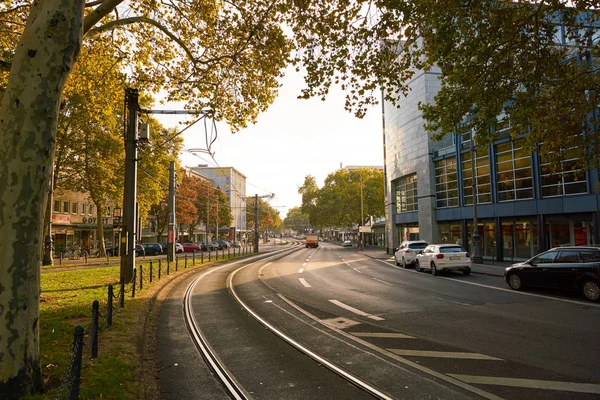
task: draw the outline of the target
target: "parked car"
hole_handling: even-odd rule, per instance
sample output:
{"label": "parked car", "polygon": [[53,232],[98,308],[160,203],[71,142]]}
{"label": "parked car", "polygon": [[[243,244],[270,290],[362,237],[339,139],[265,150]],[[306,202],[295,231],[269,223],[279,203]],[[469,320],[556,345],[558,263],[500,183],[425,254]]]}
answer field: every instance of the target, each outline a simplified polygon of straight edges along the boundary
{"label": "parked car", "polygon": [[145,251],[144,247],[138,244],[135,248],[136,256],[145,256]]}
{"label": "parked car", "polygon": [[[177,253],[182,253],[184,252],[183,245],[182,247],[181,243],[175,243],[176,254]],[[166,253],[168,249],[168,244],[169,243],[165,242],[160,243],[160,244],[163,250],[163,253]]]}
{"label": "parked car", "polygon": [[214,250],[219,250],[220,248],[219,244],[215,241],[210,241],[212,242],[207,242],[207,246],[209,251]]}
{"label": "parked car", "polygon": [[395,264],[398,266],[402,265],[405,269],[410,265],[414,265],[415,263],[417,254],[419,254],[427,247],[428,243],[422,240],[417,241],[403,241],[394,255],[395,259]]}
{"label": "parked car", "polygon": [[145,252],[145,255],[151,256],[158,255],[162,254],[163,252],[162,246],[158,243],[141,243],[143,244],[139,244],[144,248]]}
{"label": "parked car", "polygon": [[235,242],[232,242],[231,246],[234,248],[240,248],[241,246],[241,242],[237,241],[233,241]]}
{"label": "parked car", "polygon": [[221,246],[220,249],[227,249],[231,247],[230,243],[227,241],[222,240],[218,240],[217,243]]}
{"label": "parked car", "polygon": [[203,251],[208,251],[208,247],[206,242],[198,242],[197,244],[201,249]]}
{"label": "parked car", "polygon": [[201,252],[202,250],[202,248],[198,245],[194,243],[184,243],[182,244],[183,248],[183,251],[187,253]]}
{"label": "parked car", "polygon": [[106,252],[107,256],[116,256],[118,253],[118,246],[111,246],[106,248]]}
{"label": "parked car", "polygon": [[507,283],[513,290],[521,290],[529,286],[564,289],[569,290],[579,290],[588,301],[600,301],[600,247],[574,246],[564,246],[555,248],[539,254],[527,261],[514,264],[506,268],[504,275]]}
{"label": "parked car", "polygon": [[351,240],[344,240],[342,244],[344,248],[345,247],[352,247],[352,243]]}
{"label": "parked car", "polygon": [[434,245],[428,245],[421,253],[417,255],[414,268],[418,271],[429,269],[434,276],[446,271],[461,271],[465,276],[471,274],[471,263],[470,254],[460,246],[455,244],[438,244]]}

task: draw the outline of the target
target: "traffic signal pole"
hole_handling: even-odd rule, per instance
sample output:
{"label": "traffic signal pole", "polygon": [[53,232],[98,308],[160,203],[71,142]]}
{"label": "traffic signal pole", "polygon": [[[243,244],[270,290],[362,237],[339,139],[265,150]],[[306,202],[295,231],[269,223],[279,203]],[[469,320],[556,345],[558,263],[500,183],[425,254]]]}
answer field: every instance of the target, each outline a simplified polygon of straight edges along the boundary
{"label": "traffic signal pole", "polygon": [[169,186],[168,211],[168,238],[167,253],[167,257],[169,261],[175,261],[175,229],[176,225],[175,204],[175,161],[170,161]]}

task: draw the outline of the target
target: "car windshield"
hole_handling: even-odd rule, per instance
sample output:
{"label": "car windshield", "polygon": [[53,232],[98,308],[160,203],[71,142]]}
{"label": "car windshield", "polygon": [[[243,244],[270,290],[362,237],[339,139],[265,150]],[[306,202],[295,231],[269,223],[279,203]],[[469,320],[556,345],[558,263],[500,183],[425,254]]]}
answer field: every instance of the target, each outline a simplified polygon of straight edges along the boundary
{"label": "car windshield", "polygon": [[408,245],[408,248],[418,250],[422,250],[426,248],[427,247],[427,243],[413,243]]}
{"label": "car windshield", "polygon": [[454,246],[450,247],[440,247],[440,253],[458,253],[465,252],[465,251],[462,247],[458,246]]}

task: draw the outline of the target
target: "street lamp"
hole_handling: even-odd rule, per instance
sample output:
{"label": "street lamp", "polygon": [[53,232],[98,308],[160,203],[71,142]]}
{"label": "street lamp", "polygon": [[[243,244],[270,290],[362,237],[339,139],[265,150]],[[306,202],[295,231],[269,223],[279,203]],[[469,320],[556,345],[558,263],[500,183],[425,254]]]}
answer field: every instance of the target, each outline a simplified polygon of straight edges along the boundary
{"label": "street lamp", "polygon": [[471,246],[472,254],[472,262],[479,264],[483,263],[483,260],[480,249],[481,237],[478,230],[477,209],[477,196],[476,173],[475,165],[476,155],[476,148],[474,140],[474,136],[472,133],[471,144],[471,158],[472,180],[473,209],[473,226]]}
{"label": "street lamp", "polygon": [[362,233],[360,229],[364,221],[363,199],[363,184],[362,173],[359,171],[350,171],[349,169],[349,177],[348,182],[351,182],[350,175],[352,172],[356,172],[359,174],[360,178],[360,188],[361,210],[361,221],[359,225],[359,250],[362,251],[364,250],[363,231]]}

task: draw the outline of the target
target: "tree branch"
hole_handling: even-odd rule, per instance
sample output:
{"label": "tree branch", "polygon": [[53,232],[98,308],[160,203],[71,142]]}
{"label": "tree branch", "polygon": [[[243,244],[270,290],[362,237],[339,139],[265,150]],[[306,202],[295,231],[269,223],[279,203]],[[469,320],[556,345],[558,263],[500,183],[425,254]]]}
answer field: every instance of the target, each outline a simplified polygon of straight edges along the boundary
{"label": "tree branch", "polygon": [[0,60],[0,71],[4,71],[9,72],[11,68],[12,63],[5,60]]}
{"label": "tree branch", "polygon": [[99,0],[88,3],[85,3],[85,7],[94,7],[103,3],[106,0]]}
{"label": "tree branch", "polygon": [[96,8],[89,14],[85,17],[84,22],[83,36],[85,37],[90,30],[104,17],[109,14],[120,4],[125,0],[105,0],[101,2],[100,6]]}
{"label": "tree branch", "polygon": [[88,36],[92,37],[121,26],[138,23],[147,23],[157,28],[180,46],[185,52],[192,62],[197,63],[199,62],[194,56],[182,40],[181,40],[172,33],[165,27],[156,21],[145,17],[133,17],[129,18],[126,18],[110,22],[102,26],[92,29],[88,32]]}

